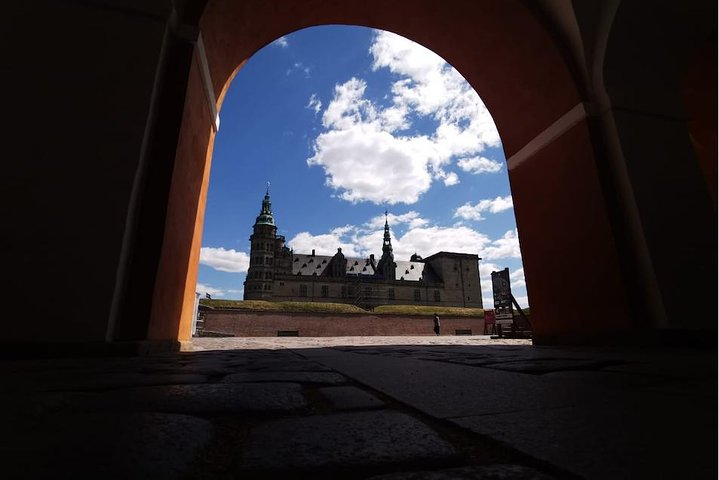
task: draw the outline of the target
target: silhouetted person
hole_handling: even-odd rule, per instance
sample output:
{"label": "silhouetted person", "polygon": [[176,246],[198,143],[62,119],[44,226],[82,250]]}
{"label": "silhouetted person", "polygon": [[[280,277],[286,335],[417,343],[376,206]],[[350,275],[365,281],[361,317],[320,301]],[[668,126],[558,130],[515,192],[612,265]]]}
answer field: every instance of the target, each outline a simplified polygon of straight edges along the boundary
{"label": "silhouetted person", "polygon": [[440,335],[440,319],[439,317],[435,312],[434,317],[434,331],[437,336]]}

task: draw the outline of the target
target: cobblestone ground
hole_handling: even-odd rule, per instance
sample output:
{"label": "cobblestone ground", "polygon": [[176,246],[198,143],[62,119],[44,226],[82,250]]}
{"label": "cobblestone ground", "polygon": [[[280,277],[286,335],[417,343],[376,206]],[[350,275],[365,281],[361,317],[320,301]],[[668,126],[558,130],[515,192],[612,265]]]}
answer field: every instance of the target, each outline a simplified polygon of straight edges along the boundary
{"label": "cobblestone ground", "polygon": [[[527,340],[497,340],[477,337],[195,338],[187,352],[128,358],[99,358],[1,361],[0,418],[4,429],[0,449],[3,478],[215,478],[410,479],[715,478],[716,398],[716,352],[681,352],[668,358],[663,353],[628,350],[551,349],[531,346]],[[683,411],[681,422],[667,411]]]}

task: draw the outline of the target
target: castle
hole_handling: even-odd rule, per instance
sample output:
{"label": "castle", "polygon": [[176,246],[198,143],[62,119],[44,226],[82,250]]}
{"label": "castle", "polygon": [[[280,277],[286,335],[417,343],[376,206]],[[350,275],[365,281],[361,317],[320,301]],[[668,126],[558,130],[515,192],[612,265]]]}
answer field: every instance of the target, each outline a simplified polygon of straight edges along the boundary
{"label": "castle", "polygon": [[373,254],[366,258],[345,257],[340,247],[333,256],[316,255],[314,249],[309,253],[295,253],[285,245],[285,237],[277,234],[268,188],[263,200],[261,211],[256,219],[251,237],[250,263],[245,283],[244,300],[297,301],[348,303],[367,309],[386,304],[474,307],[482,308],[481,290],[478,266],[479,257],[474,254],[439,252],[424,259],[415,253],[408,261],[395,260],[388,223],[386,218],[381,256],[378,261]]}

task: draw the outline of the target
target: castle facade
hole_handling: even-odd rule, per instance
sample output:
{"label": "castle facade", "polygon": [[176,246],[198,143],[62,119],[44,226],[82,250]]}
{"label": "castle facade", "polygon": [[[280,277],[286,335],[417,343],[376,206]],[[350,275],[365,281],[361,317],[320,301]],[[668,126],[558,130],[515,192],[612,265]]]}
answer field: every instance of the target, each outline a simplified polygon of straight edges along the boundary
{"label": "castle facade", "polygon": [[415,254],[407,261],[395,260],[387,219],[385,223],[381,258],[377,259],[373,253],[368,258],[346,257],[340,247],[333,256],[316,255],[314,249],[309,253],[296,253],[285,246],[285,238],[277,233],[268,189],[263,199],[261,211],[256,219],[251,237],[250,262],[245,283],[244,300],[297,301],[348,303],[368,309],[387,304],[474,307],[483,308],[477,255],[441,251],[425,258]]}

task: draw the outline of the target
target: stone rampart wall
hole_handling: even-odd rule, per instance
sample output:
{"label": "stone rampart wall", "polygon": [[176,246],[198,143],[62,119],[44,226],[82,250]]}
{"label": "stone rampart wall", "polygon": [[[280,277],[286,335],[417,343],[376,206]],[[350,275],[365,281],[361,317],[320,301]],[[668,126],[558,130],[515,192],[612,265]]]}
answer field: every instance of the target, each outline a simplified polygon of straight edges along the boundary
{"label": "stone rampart wall", "polygon": [[[204,331],[223,332],[245,337],[275,337],[280,332],[297,331],[299,336],[308,337],[347,336],[373,336],[416,335],[434,335],[432,316],[409,316],[366,314],[279,313],[275,312],[254,312],[218,309],[205,311]],[[476,317],[457,317],[441,316],[441,335],[457,335],[457,330],[470,331],[474,335],[483,334],[484,319]]]}

